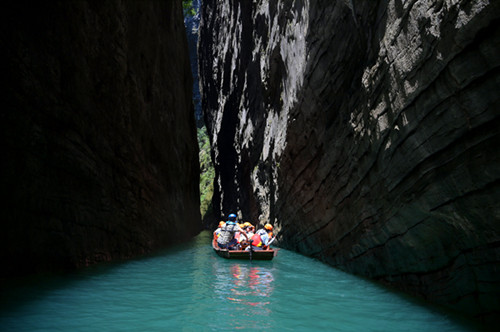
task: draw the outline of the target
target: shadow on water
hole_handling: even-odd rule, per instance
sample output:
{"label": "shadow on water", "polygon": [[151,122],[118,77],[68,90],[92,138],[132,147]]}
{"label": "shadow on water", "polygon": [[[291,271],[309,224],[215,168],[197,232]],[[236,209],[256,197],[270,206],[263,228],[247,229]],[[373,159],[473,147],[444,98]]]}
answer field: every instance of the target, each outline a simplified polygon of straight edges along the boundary
{"label": "shadow on water", "polygon": [[174,245],[168,248],[149,254],[143,255],[127,260],[118,260],[111,262],[105,262],[75,270],[70,271],[41,273],[33,275],[21,277],[14,279],[2,280],[0,286],[0,313],[7,309],[11,310],[17,307],[21,307],[31,302],[43,299],[45,295],[60,289],[68,288],[83,281],[111,273],[128,265],[149,260],[153,260],[163,256],[173,255],[180,251],[199,248],[210,242],[210,234],[203,232],[190,240],[184,243]]}
{"label": "shadow on water", "polygon": [[[474,331],[483,332],[498,331],[497,327],[483,324],[461,313],[440,305],[428,302],[421,298],[409,294],[389,286],[365,277],[351,274],[331,266],[316,258],[308,257],[296,252],[280,249],[281,254],[291,255],[295,256],[297,261],[302,260],[313,262],[317,270],[303,271],[298,271],[296,267],[284,266],[278,259],[276,268],[281,272],[285,270],[293,274],[302,275],[305,280],[308,275],[314,275],[314,273],[318,273],[317,277],[322,274],[318,270],[332,271],[330,278],[335,278],[344,282],[348,285],[345,289],[345,294],[359,291],[355,288],[366,288],[367,292],[362,296],[366,296],[357,304],[364,306],[363,302],[368,302],[372,300],[373,294],[368,294],[375,290],[375,301],[380,295],[380,306],[384,306],[385,294],[394,299],[397,298],[405,306],[418,308],[431,314],[445,321],[449,321],[456,328],[451,328],[452,331]],[[325,285],[318,284],[319,289]],[[369,315],[369,310],[364,314]],[[376,328],[374,330],[382,330]]]}
{"label": "shadow on water", "polygon": [[[381,290],[382,291],[400,299],[405,302],[417,307],[419,307],[441,316],[445,319],[451,321],[464,330],[468,331],[487,332],[498,331],[498,327],[488,324],[484,324],[477,320],[460,312],[454,310],[443,305],[430,302],[420,297],[406,293],[400,290],[390,286],[363,276],[353,275],[343,271],[335,269],[341,273],[345,273],[351,277],[359,280]],[[316,260],[320,263],[334,269],[334,268],[318,260]]]}

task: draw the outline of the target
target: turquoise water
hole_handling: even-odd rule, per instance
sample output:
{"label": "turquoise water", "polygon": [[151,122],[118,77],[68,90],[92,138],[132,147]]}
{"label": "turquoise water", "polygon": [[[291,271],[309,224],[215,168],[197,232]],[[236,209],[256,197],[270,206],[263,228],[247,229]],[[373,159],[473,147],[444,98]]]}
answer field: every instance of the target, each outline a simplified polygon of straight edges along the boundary
{"label": "turquoise water", "polygon": [[476,331],[474,327],[431,307],[426,306],[367,281],[339,271],[312,259],[281,249],[274,261],[232,261],[218,257],[210,248],[210,234],[204,231],[191,242],[153,257],[85,269],[68,275],[21,282],[2,292],[0,312],[0,331],[215,331],[222,330],[313,331],[317,330],[338,331]]}

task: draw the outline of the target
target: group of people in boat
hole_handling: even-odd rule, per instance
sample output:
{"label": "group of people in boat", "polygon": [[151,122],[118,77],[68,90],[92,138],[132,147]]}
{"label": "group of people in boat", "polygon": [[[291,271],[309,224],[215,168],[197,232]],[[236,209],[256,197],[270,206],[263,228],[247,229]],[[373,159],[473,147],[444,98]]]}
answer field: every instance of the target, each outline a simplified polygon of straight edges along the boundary
{"label": "group of people in boat", "polygon": [[247,222],[241,224],[237,222],[237,216],[234,214],[230,214],[226,222],[220,220],[219,227],[214,232],[214,240],[216,240],[219,247],[224,249],[235,250],[267,250],[270,244],[274,239],[272,231],[274,227],[270,224],[265,224],[264,228],[260,229],[255,232],[255,228],[251,223]]}

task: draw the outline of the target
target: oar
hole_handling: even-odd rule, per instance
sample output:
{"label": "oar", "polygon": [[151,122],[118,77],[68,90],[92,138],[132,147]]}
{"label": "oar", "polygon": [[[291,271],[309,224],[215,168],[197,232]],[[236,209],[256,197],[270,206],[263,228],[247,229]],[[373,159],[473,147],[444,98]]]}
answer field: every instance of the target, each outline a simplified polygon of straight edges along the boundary
{"label": "oar", "polygon": [[249,258],[251,262],[252,260],[252,254],[253,252],[252,243],[250,243],[250,253]]}
{"label": "oar", "polygon": [[250,249],[249,260],[252,261],[252,256],[253,250],[252,245],[252,241],[248,239],[248,236],[246,237],[248,242],[249,242]]}

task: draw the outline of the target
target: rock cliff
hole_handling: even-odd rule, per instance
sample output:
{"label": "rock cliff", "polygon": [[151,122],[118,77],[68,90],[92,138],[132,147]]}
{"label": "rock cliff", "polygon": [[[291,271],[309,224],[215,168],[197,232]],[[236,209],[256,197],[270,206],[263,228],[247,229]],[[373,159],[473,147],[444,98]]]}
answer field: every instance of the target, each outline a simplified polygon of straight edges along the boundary
{"label": "rock cliff", "polygon": [[193,0],[192,3],[194,14],[190,13],[185,15],[184,22],[186,29],[187,38],[188,42],[188,46],[191,68],[193,79],[193,100],[195,112],[195,117],[197,128],[202,128],[204,125],[203,114],[201,108],[201,99],[199,87],[198,68],[197,50],[199,21],[200,21],[199,9],[201,5],[201,0]]}
{"label": "rock cliff", "polygon": [[83,1],[25,2],[11,2],[3,7],[1,42],[3,57],[3,103],[0,122],[2,210],[1,255],[3,275],[9,275],[83,266],[97,262],[136,256],[191,237],[200,230],[197,142],[192,97],[192,82],[181,1]]}
{"label": "rock cliff", "polygon": [[199,50],[202,103],[211,139],[216,173],[213,208],[221,215],[237,210],[245,220],[269,221],[274,224],[280,245],[320,259],[344,270],[378,280],[408,292],[486,320],[494,320],[500,309],[500,153],[498,148],[500,123],[499,75],[500,5],[499,1],[401,0],[379,1],[331,0],[245,1],[205,1],[202,7]]}

